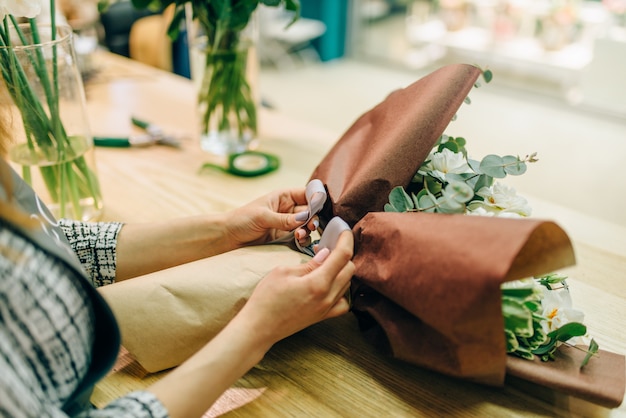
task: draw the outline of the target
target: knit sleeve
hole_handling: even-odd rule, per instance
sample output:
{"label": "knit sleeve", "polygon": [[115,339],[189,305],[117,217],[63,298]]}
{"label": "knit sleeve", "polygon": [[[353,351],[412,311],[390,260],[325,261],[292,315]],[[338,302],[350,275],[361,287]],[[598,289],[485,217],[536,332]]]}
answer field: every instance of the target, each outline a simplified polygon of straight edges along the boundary
{"label": "knit sleeve", "polygon": [[61,219],[58,224],[64,232],[69,242],[72,249],[77,255],[81,263],[85,269],[93,284],[97,287],[113,283],[115,281],[116,267],[116,256],[117,238],[123,224],[116,222],[83,222],[65,219]]}
{"label": "knit sleeve", "polygon": [[167,418],[169,415],[166,409],[153,393],[145,391],[136,391],[115,400],[102,409],[97,409],[86,411],[75,418],[110,418],[114,417],[151,418]]}

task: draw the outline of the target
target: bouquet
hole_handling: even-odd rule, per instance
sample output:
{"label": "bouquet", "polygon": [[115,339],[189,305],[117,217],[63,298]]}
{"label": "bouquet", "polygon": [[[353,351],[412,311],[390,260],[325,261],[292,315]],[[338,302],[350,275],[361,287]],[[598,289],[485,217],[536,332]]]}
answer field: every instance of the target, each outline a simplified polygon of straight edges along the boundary
{"label": "bouquet", "polygon": [[470,102],[468,95],[481,75],[489,82],[492,73],[471,65],[449,65],[396,92],[357,119],[322,160],[310,177],[322,180],[328,190],[328,200],[320,215],[320,225],[337,215],[350,223],[355,235],[355,273],[351,290],[352,310],[365,337],[389,356],[452,376],[492,385],[503,385],[505,377],[516,377],[611,407],[619,406],[624,395],[624,357],[598,349],[594,341],[581,350],[562,343],[587,334],[581,313],[572,310],[563,277],[553,273],[576,262],[569,236],[555,222],[529,218],[530,208],[525,199],[495,180],[524,173],[528,165],[537,161],[536,153],[523,157],[489,155],[479,161],[469,159],[465,139],[443,135],[461,105]]}
{"label": "bouquet", "polygon": [[[528,217],[532,212],[526,199],[518,195],[515,190],[495,180],[504,178],[508,175],[521,175],[527,171],[527,163],[534,163],[538,161],[536,152],[525,157],[489,155],[479,161],[469,158],[465,138],[442,135],[437,141],[430,154],[420,167],[407,188],[410,192],[399,186],[393,189],[389,195],[389,202],[383,207],[386,212],[460,213],[470,215],[493,216],[513,218]],[[531,360],[538,356],[545,361],[552,359],[559,343],[569,341],[586,334],[586,328],[582,323],[583,313],[573,310],[566,281],[567,277],[557,274],[550,274],[539,277],[528,278],[502,284],[502,312],[504,319],[507,353]],[[598,351],[598,344],[592,339],[581,367],[588,363],[590,357]]]}

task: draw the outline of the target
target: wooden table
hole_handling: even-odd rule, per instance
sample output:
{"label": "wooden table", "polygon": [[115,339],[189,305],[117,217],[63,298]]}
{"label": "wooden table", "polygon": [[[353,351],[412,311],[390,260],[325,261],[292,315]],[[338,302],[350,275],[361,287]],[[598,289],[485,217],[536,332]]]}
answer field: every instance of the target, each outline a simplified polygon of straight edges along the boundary
{"label": "wooden table", "polygon": [[[150,221],[231,209],[273,189],[305,185],[312,171],[337,138],[321,129],[284,118],[278,113],[262,109],[260,149],[278,155],[283,163],[277,172],[259,178],[247,179],[233,177],[218,171],[199,173],[200,166],[210,158],[198,148],[194,111],[194,87],[188,80],[115,56],[102,54],[95,57],[101,71],[86,84],[90,122],[94,135],[127,135],[133,131],[129,117],[135,116],[157,123],[167,130],[187,137],[181,150],[160,146],[126,149],[98,148],[96,156],[105,204],[104,220]],[[450,378],[380,356],[360,335],[355,318],[351,314],[313,326],[277,344],[260,364],[238,381],[206,415],[291,417],[296,416],[340,417],[491,416],[556,416],[572,410],[593,415],[626,413],[626,406],[610,411],[551,392],[529,394],[510,382],[503,388],[486,387]],[[585,312],[587,324],[602,349],[626,355],[626,286],[623,281],[626,270],[626,255],[575,240],[578,265],[567,270],[576,306]],[[97,385],[92,400],[98,407],[129,391],[146,387],[167,372],[148,374],[123,350],[118,363],[111,374]],[[559,211],[547,204],[556,220]]]}

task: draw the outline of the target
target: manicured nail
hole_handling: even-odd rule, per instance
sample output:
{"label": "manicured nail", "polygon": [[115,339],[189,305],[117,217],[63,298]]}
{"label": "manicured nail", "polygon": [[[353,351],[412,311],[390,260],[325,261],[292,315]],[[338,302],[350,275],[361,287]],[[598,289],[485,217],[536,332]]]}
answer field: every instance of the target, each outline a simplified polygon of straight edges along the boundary
{"label": "manicured nail", "polygon": [[319,220],[317,219],[316,218],[313,222],[314,226],[314,231],[315,229],[316,231],[319,226]]}
{"label": "manicured nail", "polygon": [[309,212],[307,211],[302,211],[304,212],[300,212],[296,213],[295,218],[296,221],[299,222],[303,222],[307,220],[309,216]]}
{"label": "manicured nail", "polygon": [[297,229],[295,233],[298,240],[301,240],[305,238],[306,236],[306,235],[305,231],[301,229]]}
{"label": "manicured nail", "polygon": [[313,260],[320,264],[329,256],[330,252],[331,251],[327,248],[322,248],[313,258]]}

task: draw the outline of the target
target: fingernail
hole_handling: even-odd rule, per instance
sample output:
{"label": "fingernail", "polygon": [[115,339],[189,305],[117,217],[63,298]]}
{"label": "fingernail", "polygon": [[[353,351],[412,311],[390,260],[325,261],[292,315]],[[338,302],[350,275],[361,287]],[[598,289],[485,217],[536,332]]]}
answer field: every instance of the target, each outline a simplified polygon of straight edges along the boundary
{"label": "fingernail", "polygon": [[295,233],[298,240],[305,238],[306,234],[304,230],[300,229],[297,229]]}
{"label": "fingernail", "polygon": [[313,221],[314,227],[314,228],[316,231],[319,226],[319,221],[320,220],[316,219]]}
{"label": "fingernail", "polygon": [[313,258],[313,260],[320,264],[327,258],[330,253],[330,250],[327,248],[322,248]]}
{"label": "fingernail", "polygon": [[296,221],[299,222],[303,222],[307,220],[309,216],[309,212],[307,211],[302,211],[304,212],[300,212],[296,213],[295,218]]}

